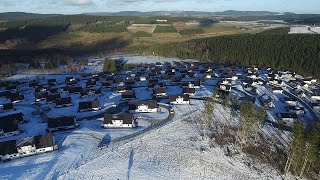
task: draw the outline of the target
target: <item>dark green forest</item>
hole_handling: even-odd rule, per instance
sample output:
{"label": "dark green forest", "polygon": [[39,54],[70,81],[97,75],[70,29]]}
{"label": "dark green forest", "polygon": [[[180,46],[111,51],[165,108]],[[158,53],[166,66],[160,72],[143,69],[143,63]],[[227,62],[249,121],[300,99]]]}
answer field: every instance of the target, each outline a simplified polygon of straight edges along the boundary
{"label": "dark green forest", "polygon": [[255,65],[265,67],[270,67],[281,70],[291,70],[304,75],[312,75],[320,78],[320,35],[299,35],[277,34],[265,34],[252,34],[234,35],[200,39],[192,40],[184,42],[173,43],[161,45],[155,45],[147,47],[137,46],[127,50],[147,54],[153,54],[168,57],[175,57],[183,59],[191,58],[200,60],[206,62],[235,64],[248,66]]}
{"label": "dark green forest", "polygon": [[276,28],[264,31],[259,34],[267,35],[271,35],[284,34],[288,34],[290,31],[290,27],[283,27],[279,28]]}
{"label": "dark green forest", "polygon": [[95,33],[99,33],[114,32],[120,33],[121,32],[126,32],[127,30],[127,24],[125,21],[124,23],[115,25],[110,25],[107,23],[102,23],[92,24],[82,27],[76,30],[79,31]]}
{"label": "dark green forest", "polygon": [[154,31],[154,33],[168,33],[177,32],[177,30],[172,26],[161,26],[157,25]]}

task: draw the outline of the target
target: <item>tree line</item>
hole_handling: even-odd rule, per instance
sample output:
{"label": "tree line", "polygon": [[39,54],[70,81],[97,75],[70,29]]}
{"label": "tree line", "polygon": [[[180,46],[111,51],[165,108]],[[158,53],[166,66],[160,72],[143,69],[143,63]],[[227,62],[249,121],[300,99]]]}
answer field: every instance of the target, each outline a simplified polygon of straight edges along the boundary
{"label": "tree line", "polygon": [[95,33],[99,33],[114,32],[118,33],[122,32],[126,32],[127,30],[127,23],[120,24],[116,25],[110,25],[107,23],[100,23],[96,24],[91,24],[86,26],[80,27],[82,28],[77,29],[77,31],[81,31]]}
{"label": "tree line", "polygon": [[294,71],[303,75],[312,75],[320,78],[320,35],[301,35],[278,34],[266,33],[264,34],[247,34],[223,36],[199,39],[182,42],[144,46],[135,46],[126,49],[130,51],[147,54],[151,54],[168,57],[174,57],[183,59],[187,59],[191,58],[200,60],[204,62],[236,64],[246,66],[255,65],[263,67],[269,67],[280,70],[289,70]]}
{"label": "tree line", "polygon": [[154,33],[166,33],[177,32],[177,30],[172,26],[161,26],[157,25],[154,31]]}
{"label": "tree line", "polygon": [[294,125],[292,136],[292,141],[290,147],[286,164],[284,171],[286,173],[291,172],[295,175],[302,177],[306,174],[313,176],[313,177],[320,173],[319,169],[320,167],[320,124],[318,119],[311,132],[306,131],[305,125],[303,123],[299,122]]}

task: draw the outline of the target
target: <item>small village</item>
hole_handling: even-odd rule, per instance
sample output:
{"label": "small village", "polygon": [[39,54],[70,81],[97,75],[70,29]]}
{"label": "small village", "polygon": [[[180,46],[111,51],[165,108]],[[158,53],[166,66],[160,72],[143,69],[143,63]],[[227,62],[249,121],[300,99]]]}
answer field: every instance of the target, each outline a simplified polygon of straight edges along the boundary
{"label": "small village", "polygon": [[[114,59],[117,68],[116,72],[108,72],[96,71],[71,74],[46,75],[41,78],[36,76],[1,82],[0,97],[0,159],[4,162],[23,157],[56,151],[60,151],[61,141],[71,132],[75,129],[88,128],[81,125],[83,122],[109,136],[100,137],[99,149],[106,149],[112,142],[127,141],[134,136],[143,134],[153,129],[162,127],[172,120],[175,115],[175,109],[193,106],[199,101],[203,101],[207,97],[213,97],[218,103],[228,99],[228,103],[236,103],[235,106],[240,107],[243,102],[251,102],[257,107],[266,110],[266,116],[265,123],[270,125],[274,128],[282,128],[286,131],[292,131],[293,124],[297,122],[304,122],[309,129],[320,115],[320,83],[311,77],[303,77],[293,72],[274,70],[270,68],[256,67],[247,67],[202,63],[194,61],[165,61],[131,64],[124,68],[124,64],[128,63],[123,58]],[[87,67],[95,67],[102,66],[103,62],[89,62]]]}

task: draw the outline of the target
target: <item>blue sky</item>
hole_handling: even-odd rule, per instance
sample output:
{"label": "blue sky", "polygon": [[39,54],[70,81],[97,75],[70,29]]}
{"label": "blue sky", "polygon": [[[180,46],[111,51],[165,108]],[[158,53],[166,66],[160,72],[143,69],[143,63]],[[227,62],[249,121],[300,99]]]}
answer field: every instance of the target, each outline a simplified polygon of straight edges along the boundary
{"label": "blue sky", "polygon": [[148,11],[167,10],[174,11],[172,10],[185,11],[205,11],[212,12],[228,10],[246,10],[250,11],[259,10],[282,12],[309,13],[320,13],[320,0],[0,0],[0,12],[13,12],[18,11],[40,13],[50,13],[73,14],[88,12],[107,12],[130,11]]}

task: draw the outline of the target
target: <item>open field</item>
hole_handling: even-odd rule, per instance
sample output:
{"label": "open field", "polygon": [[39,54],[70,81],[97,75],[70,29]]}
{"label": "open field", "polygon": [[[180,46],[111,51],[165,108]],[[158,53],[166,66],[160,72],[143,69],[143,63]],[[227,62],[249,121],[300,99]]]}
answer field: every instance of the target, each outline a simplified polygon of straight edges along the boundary
{"label": "open field", "polygon": [[128,25],[128,30],[131,32],[136,33],[134,32],[142,31],[150,33],[154,33],[153,32],[157,25],[153,24],[133,24],[129,26]]}
{"label": "open field", "polygon": [[[244,33],[257,33],[273,27],[269,26],[260,27],[256,24],[241,22],[243,23],[235,22],[227,22],[217,23],[210,26],[202,26],[197,22],[177,22],[171,25],[179,31],[185,29],[202,29],[206,32],[203,34],[196,34],[192,35],[182,36],[178,33],[174,32],[158,33],[153,33],[157,25],[158,24],[133,24],[128,27],[129,32],[115,33],[101,33],[79,32],[68,32],[81,26],[73,26],[68,29],[67,32],[60,33],[50,36],[44,40],[40,41],[35,45],[32,44],[23,46],[30,46],[39,48],[43,49],[48,48],[69,48],[79,46],[87,46],[94,45],[97,43],[117,38],[131,41],[132,43],[128,46],[133,45],[162,43],[177,42],[186,41],[191,39],[204,38],[225,35]],[[152,37],[133,37],[133,34],[140,31],[146,32],[152,34]],[[162,24],[158,26],[171,26],[170,24]],[[4,43],[3,45],[4,49],[6,47]]]}
{"label": "open field", "polygon": [[227,23],[218,23],[211,26],[207,27],[205,27],[203,28],[206,33],[220,33],[225,32],[223,33],[230,32],[236,33],[241,32],[241,29],[237,26],[233,24]]}
{"label": "open field", "polygon": [[173,23],[173,25],[178,31],[186,29],[191,29],[198,28],[200,24],[197,22],[185,22],[187,23],[183,22],[177,22]]}
{"label": "open field", "polygon": [[125,32],[123,33],[97,33],[77,32],[74,32],[70,33],[63,33],[52,36],[41,42],[37,45],[40,48],[64,47],[78,46],[81,45],[91,45],[105,40],[109,40],[115,38],[123,37],[127,37],[129,34]]}
{"label": "open field", "polygon": [[149,33],[153,33],[156,27],[159,26],[170,26],[170,24],[133,24],[127,27],[129,31],[134,33],[140,31],[148,32]]}

